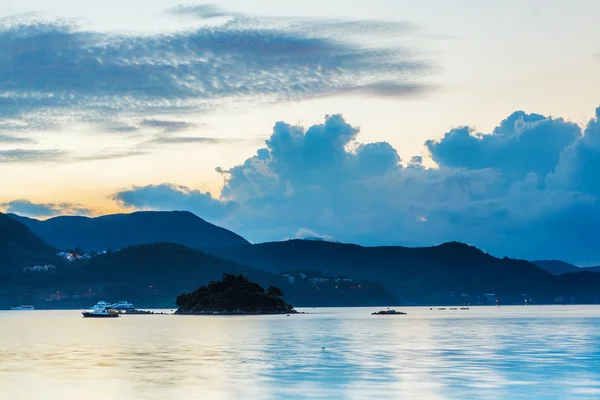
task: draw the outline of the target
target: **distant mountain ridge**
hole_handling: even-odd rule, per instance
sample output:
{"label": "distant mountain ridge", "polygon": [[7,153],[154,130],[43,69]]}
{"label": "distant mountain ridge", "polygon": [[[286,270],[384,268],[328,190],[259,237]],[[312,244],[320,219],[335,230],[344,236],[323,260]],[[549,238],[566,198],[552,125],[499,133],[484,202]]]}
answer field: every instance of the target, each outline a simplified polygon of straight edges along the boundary
{"label": "distant mountain ridge", "polygon": [[212,224],[189,212],[183,211],[162,212],[158,211],[146,212],[142,211],[128,214],[119,214],[107,215],[93,218],[78,216],[61,216],[42,221],[11,214],[11,217],[27,226],[32,231],[48,243],[58,249],[69,249],[80,248],[86,251],[117,250],[131,246],[161,242],[175,243],[198,249],[249,245],[248,241],[235,233]]}
{"label": "distant mountain ridge", "polygon": [[558,260],[535,260],[537,261],[532,261],[532,263],[545,270],[555,275],[559,275],[567,273],[582,272],[585,270],[572,264],[568,263]]}
{"label": "distant mountain ridge", "polygon": [[[542,267],[528,261],[494,257],[472,246],[454,242],[429,247],[413,248],[398,246],[367,247],[323,240],[291,240],[253,245],[233,232],[215,226],[188,212],[140,212],[94,218],[78,217],[59,217],[44,221],[0,214],[0,273],[0,286],[7,299],[15,294],[62,288],[82,292],[96,285],[117,294],[127,294],[127,290],[136,290],[140,299],[144,298],[143,291],[148,287],[155,291],[164,284],[165,292],[158,293],[161,297],[147,297],[148,303],[169,297],[178,290],[191,290],[204,282],[196,281],[216,278],[225,273],[242,273],[263,283],[274,280],[285,286],[291,298],[311,305],[390,304],[390,299],[395,298],[402,304],[488,304],[498,298],[507,304],[522,304],[527,297],[541,303],[569,302],[600,303],[600,274],[596,273],[599,268],[583,268],[557,261],[537,261]],[[86,250],[113,250],[90,260],[70,264],[56,258],[55,249],[73,249],[77,247]],[[56,260],[57,269],[48,275],[30,274],[21,270],[32,263],[48,263]],[[552,273],[543,268],[555,268]]]}
{"label": "distant mountain ridge", "polygon": [[591,272],[600,273],[600,266],[588,267],[579,267],[575,265],[561,261],[557,260],[539,260],[535,261],[532,261],[532,263],[545,270],[555,275],[561,275],[566,273],[570,273]]}
{"label": "distant mountain ridge", "polygon": [[282,289],[289,300],[308,306],[324,305],[347,306],[393,304],[395,299],[380,285],[374,283],[372,290],[350,293],[339,290],[324,290],[310,285],[308,280],[292,283],[287,277],[219,258],[185,246],[171,243],[156,243],[148,245],[140,245],[128,247],[116,252],[109,252],[84,260],[63,264],[51,272],[27,272],[16,270],[9,273],[0,274],[0,307],[23,301],[25,297],[40,304],[48,296],[63,296],[45,304],[50,307],[91,306],[93,300],[116,299],[126,299],[141,307],[172,307],[178,295],[194,290],[199,286],[221,278],[225,273],[242,274],[266,286],[274,285]]}
{"label": "distant mountain ridge", "polygon": [[37,236],[28,228],[23,224],[17,221],[5,214],[0,213],[0,270],[5,270],[15,268],[22,268],[35,263],[47,263],[55,261],[55,249]]}
{"label": "distant mountain ridge", "polygon": [[452,300],[458,302],[457,296],[463,297],[464,302],[474,302],[473,295],[498,294],[513,302],[518,302],[528,296],[535,297],[538,301],[553,302],[559,295],[578,296],[594,303],[600,300],[600,275],[588,271],[584,273],[571,273],[558,277],[527,261],[494,257],[474,247],[455,242],[430,247],[412,248],[398,246],[392,247],[364,247],[356,245],[318,241],[290,240],[282,242],[265,243],[242,247],[210,250],[217,256],[273,272],[307,269],[332,271],[336,273],[381,282],[404,303],[447,303]]}

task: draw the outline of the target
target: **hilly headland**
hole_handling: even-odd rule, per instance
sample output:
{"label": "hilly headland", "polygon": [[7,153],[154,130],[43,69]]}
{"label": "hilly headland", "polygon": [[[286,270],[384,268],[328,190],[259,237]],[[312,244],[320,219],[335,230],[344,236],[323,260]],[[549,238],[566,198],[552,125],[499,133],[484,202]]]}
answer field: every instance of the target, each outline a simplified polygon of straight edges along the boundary
{"label": "hilly headland", "polygon": [[275,286],[286,293],[286,299],[298,306],[353,306],[459,304],[532,304],[597,303],[600,299],[600,275],[593,269],[568,269],[566,273],[548,272],[548,263],[494,257],[472,246],[454,242],[429,247],[413,248],[399,246],[369,247],[319,240],[291,240],[268,243],[252,244],[237,234],[215,226],[188,212],[145,212],[95,218],[65,217],[43,222],[0,213],[0,308],[21,303],[32,303],[41,308],[67,308],[88,306],[99,299],[126,299],[141,307],[173,308],[175,299],[182,293],[192,293],[227,274],[242,275],[263,287]]}

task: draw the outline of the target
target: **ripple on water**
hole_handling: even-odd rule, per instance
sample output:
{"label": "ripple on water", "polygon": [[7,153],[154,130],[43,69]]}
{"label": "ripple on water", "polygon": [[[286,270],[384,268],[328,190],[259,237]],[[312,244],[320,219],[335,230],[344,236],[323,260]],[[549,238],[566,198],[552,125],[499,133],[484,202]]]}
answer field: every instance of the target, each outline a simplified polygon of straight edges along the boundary
{"label": "ripple on water", "polygon": [[91,321],[81,318],[77,312],[62,311],[39,313],[0,313],[0,325],[12,328],[0,330],[0,391],[4,398],[27,399],[56,399],[73,398],[84,393],[87,399],[119,399],[352,398],[494,399],[563,398],[584,399],[600,397],[600,307],[546,307],[473,308],[463,314],[432,311],[427,308],[406,308],[407,315],[400,318],[374,318],[370,314],[374,309],[310,309],[308,314],[289,317],[269,316],[219,318],[199,317],[121,318],[115,321]]}

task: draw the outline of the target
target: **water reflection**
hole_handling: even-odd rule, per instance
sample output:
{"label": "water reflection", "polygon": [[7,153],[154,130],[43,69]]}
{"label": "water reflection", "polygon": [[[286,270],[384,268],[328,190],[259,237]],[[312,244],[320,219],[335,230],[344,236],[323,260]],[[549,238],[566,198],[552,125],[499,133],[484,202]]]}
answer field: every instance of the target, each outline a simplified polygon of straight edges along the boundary
{"label": "water reflection", "polygon": [[370,316],[371,309],[309,309],[308,315],[249,317],[128,316],[115,320],[88,320],[71,311],[31,312],[0,312],[0,392],[3,398],[28,399],[60,399],[84,396],[89,399],[128,399],[341,398],[356,399],[373,398],[476,399],[521,398],[599,398],[600,389],[600,307],[503,307],[499,308],[473,308],[468,311],[446,312],[424,308],[409,308],[407,316]]}

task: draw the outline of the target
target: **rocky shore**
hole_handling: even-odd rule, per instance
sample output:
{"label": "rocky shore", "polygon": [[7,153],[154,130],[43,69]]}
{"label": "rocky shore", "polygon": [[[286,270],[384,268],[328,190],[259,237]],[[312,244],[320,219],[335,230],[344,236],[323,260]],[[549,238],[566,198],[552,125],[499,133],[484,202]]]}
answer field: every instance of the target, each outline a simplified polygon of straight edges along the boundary
{"label": "rocky shore", "polygon": [[374,312],[370,315],[406,315],[406,313],[394,310],[381,310],[383,311]]}
{"label": "rocky shore", "polygon": [[295,310],[277,310],[273,311],[255,310],[250,311],[240,310],[229,310],[225,311],[209,310],[183,311],[179,309],[173,314],[178,315],[277,315],[284,314],[288,315],[293,314],[306,314],[303,312],[299,312]]}
{"label": "rocky shore", "polygon": [[124,315],[172,315],[172,313],[160,312],[156,312],[148,310],[129,310],[122,313]]}

